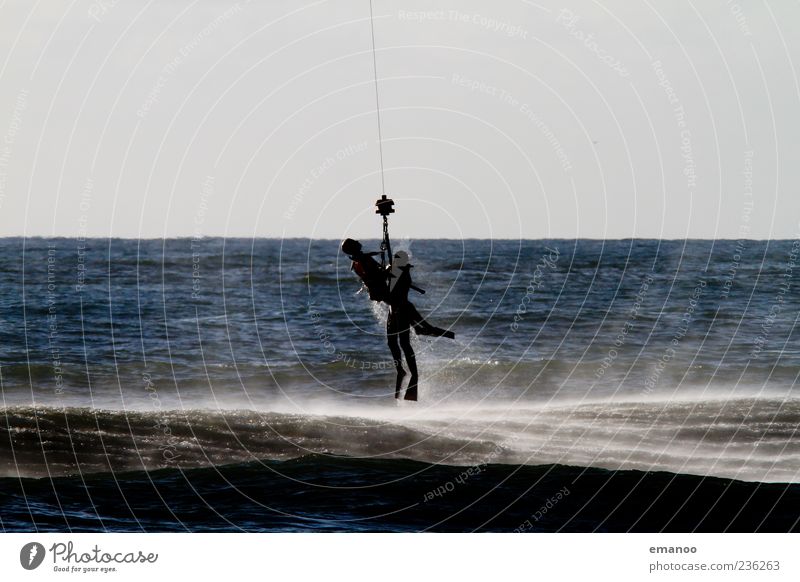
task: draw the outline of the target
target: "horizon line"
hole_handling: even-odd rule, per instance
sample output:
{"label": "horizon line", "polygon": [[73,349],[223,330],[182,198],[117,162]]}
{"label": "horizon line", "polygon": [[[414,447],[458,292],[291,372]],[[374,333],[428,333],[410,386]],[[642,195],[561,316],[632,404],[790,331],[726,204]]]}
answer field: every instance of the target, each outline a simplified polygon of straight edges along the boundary
{"label": "horizon line", "polygon": [[[667,241],[671,242],[680,241],[743,241],[763,242],[774,241],[796,241],[799,237],[784,238],[776,237],[764,238],[742,237],[642,237],[638,236],[628,237],[558,237],[519,238],[515,237],[464,237],[460,238],[442,237],[399,237],[394,240],[473,241],[624,241]],[[342,238],[298,236],[254,236],[206,235],[199,237],[191,235],[155,236],[134,237],[130,236],[99,236],[51,235],[0,235],[0,240],[17,239],[36,239],[51,240],[55,239],[78,240],[182,240],[193,241],[217,239],[252,240],[299,240],[340,241]],[[358,237],[362,240],[382,240],[378,236]]]}

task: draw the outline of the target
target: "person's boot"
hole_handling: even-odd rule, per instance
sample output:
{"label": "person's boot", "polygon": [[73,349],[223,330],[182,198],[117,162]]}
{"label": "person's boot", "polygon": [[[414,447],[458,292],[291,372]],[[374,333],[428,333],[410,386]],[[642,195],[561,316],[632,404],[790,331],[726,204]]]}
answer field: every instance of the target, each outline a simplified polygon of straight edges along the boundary
{"label": "person's boot", "polygon": [[405,376],[405,372],[401,365],[398,364],[396,367],[397,372],[396,383],[395,398],[399,398],[402,388],[403,380]]}
{"label": "person's boot", "polygon": [[423,320],[415,325],[414,329],[417,335],[426,335],[438,337],[446,337],[453,340],[455,336],[454,332],[433,326]]}
{"label": "person's boot", "polygon": [[449,330],[445,330],[438,328],[436,328],[437,332],[439,332],[440,337],[445,337],[449,339],[455,339],[455,333]]}
{"label": "person's boot", "polygon": [[409,383],[405,393],[404,400],[414,401],[418,401],[418,371],[416,363],[416,356],[412,353],[406,353],[406,363],[409,369],[410,375]]}
{"label": "person's boot", "polygon": [[418,399],[418,377],[416,374],[412,374],[407,388],[405,393],[404,400],[417,401]]}

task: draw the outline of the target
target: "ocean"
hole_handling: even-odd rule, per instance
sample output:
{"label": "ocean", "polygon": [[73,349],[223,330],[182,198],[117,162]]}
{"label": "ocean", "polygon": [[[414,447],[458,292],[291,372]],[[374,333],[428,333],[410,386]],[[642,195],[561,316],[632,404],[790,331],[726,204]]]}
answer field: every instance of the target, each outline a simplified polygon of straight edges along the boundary
{"label": "ocean", "polygon": [[[419,402],[394,399],[394,369],[385,336],[386,307],[369,300],[335,240],[202,238],[160,240],[1,238],[0,349],[0,528],[10,531],[798,531],[800,519],[800,394],[795,387],[800,373],[800,241],[610,240],[396,240],[394,246],[410,252],[415,284],[427,290],[410,298],[432,324],[454,330],[457,338],[414,338],[421,378]],[[362,241],[377,251],[378,241]]]}

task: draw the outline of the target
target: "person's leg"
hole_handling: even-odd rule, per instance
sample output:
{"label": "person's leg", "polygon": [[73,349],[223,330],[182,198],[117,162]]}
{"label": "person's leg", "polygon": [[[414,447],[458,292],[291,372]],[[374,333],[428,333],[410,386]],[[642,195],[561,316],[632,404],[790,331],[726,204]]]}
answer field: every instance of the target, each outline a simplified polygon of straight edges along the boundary
{"label": "person's leg", "polygon": [[397,372],[395,398],[399,398],[402,387],[403,380],[405,372],[402,366],[402,356],[401,349],[398,342],[398,335],[395,323],[395,319],[390,312],[387,321],[387,339],[390,351],[392,355],[395,367]]}
{"label": "person's leg", "polygon": [[407,309],[411,323],[412,324],[417,335],[427,335],[439,337],[446,337],[453,340],[455,336],[452,331],[442,329],[429,324],[420,314],[413,304],[408,303]]}
{"label": "person's leg", "polygon": [[410,375],[409,383],[405,394],[404,399],[416,401],[418,398],[418,373],[415,354],[411,345],[410,338],[410,330],[406,327],[399,335],[399,342],[405,355],[406,363],[409,369]]}

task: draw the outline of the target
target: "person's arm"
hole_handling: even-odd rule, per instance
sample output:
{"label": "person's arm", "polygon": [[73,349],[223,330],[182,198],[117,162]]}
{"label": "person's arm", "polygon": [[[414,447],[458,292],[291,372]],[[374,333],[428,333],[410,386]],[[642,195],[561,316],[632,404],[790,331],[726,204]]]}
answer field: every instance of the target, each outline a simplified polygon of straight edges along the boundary
{"label": "person's arm", "polygon": [[411,266],[407,266],[409,267],[405,267],[405,271],[408,275],[408,283],[409,289],[412,289],[416,291],[421,294],[425,294],[425,290],[422,289],[416,286],[412,283],[410,272]]}

